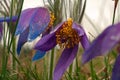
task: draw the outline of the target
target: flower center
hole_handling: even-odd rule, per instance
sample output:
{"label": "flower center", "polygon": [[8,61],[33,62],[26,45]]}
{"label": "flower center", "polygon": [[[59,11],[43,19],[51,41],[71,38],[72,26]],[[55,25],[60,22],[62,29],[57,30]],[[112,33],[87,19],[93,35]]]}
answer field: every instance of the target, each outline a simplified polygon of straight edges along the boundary
{"label": "flower center", "polygon": [[50,13],[50,21],[48,25],[47,30],[51,28],[53,26],[55,19],[54,13]]}
{"label": "flower center", "polygon": [[63,47],[68,48],[74,47],[75,45],[79,43],[80,39],[79,35],[78,34],[75,29],[72,28],[73,21],[70,17],[62,26],[57,32],[56,30],[56,40],[57,44],[58,44]]}

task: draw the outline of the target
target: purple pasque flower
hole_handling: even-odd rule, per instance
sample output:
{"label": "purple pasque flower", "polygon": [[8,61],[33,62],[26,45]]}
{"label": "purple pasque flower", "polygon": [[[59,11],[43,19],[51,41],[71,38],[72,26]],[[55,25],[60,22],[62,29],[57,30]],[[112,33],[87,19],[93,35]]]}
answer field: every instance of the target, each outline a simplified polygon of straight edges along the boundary
{"label": "purple pasque flower", "polygon": [[[93,41],[91,45],[84,53],[82,57],[82,63],[84,64],[91,60],[92,59],[98,56],[102,56],[108,54],[109,51],[117,45],[119,45],[117,48],[118,48],[118,53],[120,53],[120,27],[120,23],[110,26],[106,29]],[[120,66],[119,68],[120,64],[120,55],[119,55],[116,60],[113,68],[112,75],[112,80],[120,80]]]}
{"label": "purple pasque flower", "polygon": [[9,17],[0,17],[0,23],[3,22],[8,22],[12,21],[13,22],[17,21],[18,17],[19,16],[12,16],[11,18]]}
{"label": "purple pasque flower", "polygon": [[73,61],[76,56],[78,50],[79,42],[80,42],[84,49],[87,49],[89,46],[89,42],[84,30],[83,29],[80,25],[72,21],[71,17],[70,19],[67,20],[69,21],[66,21],[57,25],[56,29],[49,34],[41,38],[35,46],[34,50],[35,49],[42,51],[47,51],[53,48],[58,44],[62,47],[64,47],[64,49],[60,58],[56,66],[54,71],[53,80],[59,80],[67,68]]}
{"label": "purple pasque flower", "polygon": [[12,16],[11,18],[9,17],[0,17],[0,41],[2,37],[3,27],[3,22],[12,22],[10,21],[15,22],[18,18],[18,16]]}
{"label": "purple pasque flower", "polygon": [[17,47],[17,52],[19,56],[20,52],[20,51],[23,45],[28,41],[32,41],[47,29],[47,28],[52,26],[54,19],[54,18],[53,14],[50,14],[47,8],[42,7],[39,7],[35,8],[30,8],[23,11],[22,12],[20,16],[20,17],[17,27],[15,35],[16,33],[16,35],[20,34]]}

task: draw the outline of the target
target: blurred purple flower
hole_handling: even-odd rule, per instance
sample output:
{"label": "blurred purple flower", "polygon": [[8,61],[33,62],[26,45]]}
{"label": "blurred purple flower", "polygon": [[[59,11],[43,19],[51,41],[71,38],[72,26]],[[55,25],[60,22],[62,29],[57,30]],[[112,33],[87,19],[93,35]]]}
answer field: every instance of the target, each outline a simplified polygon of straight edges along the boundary
{"label": "blurred purple flower", "polygon": [[11,18],[9,17],[0,17],[0,22],[11,22],[9,21],[15,22],[18,18],[18,16],[12,16]]}
{"label": "blurred purple flower", "polygon": [[[82,57],[82,63],[84,64],[91,60],[92,59],[98,56],[106,55],[110,50],[116,46],[117,46],[118,52],[119,54],[120,52],[120,23],[113,25],[104,30],[92,43],[90,47],[85,51]],[[117,58],[113,67],[112,76],[112,80],[120,80],[120,66],[119,68],[120,64],[120,54]]]}
{"label": "blurred purple flower", "polygon": [[1,22],[11,22],[9,21],[15,22],[17,20],[18,16],[12,16],[14,17],[9,18],[11,17],[0,17],[0,41],[2,37],[3,27],[3,23]]}
{"label": "blurred purple flower", "polygon": [[35,46],[35,49],[42,51],[47,51],[53,48],[58,44],[62,47],[64,47],[64,49],[60,58],[56,66],[54,71],[53,80],[59,80],[67,68],[73,61],[76,56],[78,50],[79,42],[81,42],[81,44],[85,50],[86,49],[89,47],[89,42],[87,37],[82,27],[78,24],[72,21],[71,17],[70,19],[67,20],[69,21],[66,21],[57,25],[56,29],[49,34],[41,38]]}
{"label": "blurred purple flower", "polygon": [[[35,8],[30,8],[23,11],[22,12],[20,16],[20,17],[17,27],[15,35],[16,33],[16,35],[20,34],[17,47],[17,52],[19,56],[20,52],[20,51],[23,45],[28,41],[32,41],[47,29],[47,28],[52,26],[54,19],[53,21],[54,16],[51,14],[49,12],[47,8],[39,7]],[[38,53],[37,51],[36,55]]]}

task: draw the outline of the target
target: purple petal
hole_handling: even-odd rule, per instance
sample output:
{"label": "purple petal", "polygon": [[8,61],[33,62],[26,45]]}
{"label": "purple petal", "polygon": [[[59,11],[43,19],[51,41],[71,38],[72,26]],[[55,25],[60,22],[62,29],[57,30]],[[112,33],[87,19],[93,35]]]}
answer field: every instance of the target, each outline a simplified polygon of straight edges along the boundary
{"label": "purple petal", "polygon": [[24,42],[27,42],[28,32],[29,34],[29,29],[28,27],[25,31],[20,34],[17,47],[17,52],[19,56],[22,46],[26,43]]}
{"label": "purple petal", "polygon": [[89,40],[88,39],[86,34],[85,33],[82,37],[81,35],[81,41],[80,39],[81,44],[84,49],[85,50],[89,48],[90,44]]}
{"label": "purple petal", "polygon": [[80,25],[74,22],[73,25],[73,29],[75,29],[78,33],[81,39],[81,41],[80,39],[81,44],[85,50],[89,47],[90,43],[84,30]]}
{"label": "purple petal", "polygon": [[32,57],[32,61],[35,61],[39,59],[43,58],[46,52],[42,51],[38,51],[40,50],[36,51],[36,52],[33,58]]}
{"label": "purple petal", "polygon": [[36,10],[38,8],[31,8],[27,9],[21,12],[20,18],[18,23],[15,35],[21,34],[21,33],[29,27],[30,22],[32,18],[32,16]]}
{"label": "purple petal", "polygon": [[[42,37],[48,34],[47,34],[56,32],[59,29],[62,27],[62,24],[65,22],[59,23],[58,25],[55,26],[55,29],[53,29],[54,30],[50,29],[42,33]],[[52,31],[51,30],[52,30]]]}
{"label": "purple petal", "polygon": [[12,16],[12,18],[8,17],[0,17],[0,22],[8,22],[13,21],[11,22],[17,21],[18,17],[19,16]]}
{"label": "purple petal", "polygon": [[61,28],[64,22],[59,23],[58,25],[56,25],[54,30],[50,32],[53,33],[51,32],[56,32],[57,30]]}
{"label": "purple petal", "polygon": [[73,26],[72,24],[73,29],[74,29],[78,32],[79,36],[83,36],[85,33],[84,29],[78,24],[74,22],[73,21]]}
{"label": "purple petal", "polygon": [[105,55],[117,44],[120,40],[120,30],[119,32],[120,28],[120,23],[109,27],[102,32],[93,42],[89,48],[89,49],[86,50],[82,57],[82,62],[83,64],[89,61],[95,57],[98,56]]}
{"label": "purple petal", "polygon": [[76,56],[78,49],[78,45],[77,45],[73,48],[68,48],[64,50],[55,68],[53,79],[54,80],[60,80],[60,79],[65,71],[68,67],[73,61]]}
{"label": "purple petal", "polygon": [[34,50],[35,49],[42,51],[47,51],[51,49],[56,46],[56,38],[55,33],[50,33],[52,34],[49,34],[41,38],[35,46]]}
{"label": "purple petal", "polygon": [[47,28],[50,21],[50,15],[47,9],[45,8],[37,8],[34,12],[34,14],[32,16],[32,20],[30,22],[30,29],[29,33],[28,40],[31,41],[33,40],[43,32],[46,28],[46,26]]}
{"label": "purple petal", "polygon": [[119,55],[116,60],[112,71],[112,80],[120,80],[120,55]]}

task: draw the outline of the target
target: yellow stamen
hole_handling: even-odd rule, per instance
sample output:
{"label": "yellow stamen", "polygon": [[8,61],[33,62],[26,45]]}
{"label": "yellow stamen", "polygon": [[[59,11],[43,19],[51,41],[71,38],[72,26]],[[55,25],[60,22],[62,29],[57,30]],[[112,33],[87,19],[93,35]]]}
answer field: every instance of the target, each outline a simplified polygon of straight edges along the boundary
{"label": "yellow stamen", "polygon": [[50,13],[50,21],[48,26],[47,29],[51,28],[53,26],[55,19],[54,13]]}
{"label": "yellow stamen", "polygon": [[73,47],[77,44],[79,43],[80,39],[78,33],[76,32],[77,31],[72,28],[73,21],[70,17],[62,26],[61,29],[56,32],[56,40],[57,44],[62,45],[64,47],[69,48]]}

